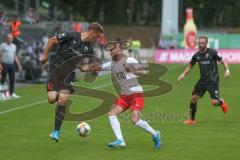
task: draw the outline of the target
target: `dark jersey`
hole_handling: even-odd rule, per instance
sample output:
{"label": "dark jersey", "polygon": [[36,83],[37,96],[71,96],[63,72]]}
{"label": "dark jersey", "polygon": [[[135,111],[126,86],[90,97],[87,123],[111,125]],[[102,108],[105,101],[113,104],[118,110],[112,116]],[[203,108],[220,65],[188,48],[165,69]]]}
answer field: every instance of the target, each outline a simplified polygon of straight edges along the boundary
{"label": "dark jersey", "polygon": [[[63,33],[56,36],[58,40],[59,44],[59,47],[56,53],[51,55],[50,60],[48,71],[49,76],[48,85],[48,91],[59,91],[63,89],[69,90],[71,94],[73,91],[73,89],[71,85],[69,85],[70,83],[74,81],[75,76],[75,72],[70,72],[72,70],[71,66],[70,68],[66,67],[63,71],[59,70],[59,71],[55,69],[58,67],[68,60],[76,56],[78,56],[77,55],[76,51],[83,55],[92,54],[93,54],[93,44],[90,42],[83,42],[81,39],[81,34],[77,32],[65,32],[67,33]],[[66,72],[69,72],[69,73],[67,77],[64,77]],[[68,66],[66,63],[64,65]],[[54,73],[54,76],[51,74]],[[56,71],[56,73],[53,72]]]}
{"label": "dark jersey", "polygon": [[90,42],[83,42],[81,39],[81,33],[75,32],[65,32],[67,33],[63,33],[56,36],[59,42],[59,48],[57,52],[57,56],[58,56],[64,61],[75,56],[76,56],[76,53],[73,51],[76,51],[82,54],[92,54],[93,52],[93,44]]}
{"label": "dark jersey", "polygon": [[200,76],[200,81],[203,82],[218,82],[219,80],[218,70],[217,61],[221,61],[222,59],[222,57],[218,56],[217,51],[213,49],[208,48],[206,52],[202,53],[199,51],[193,55],[193,56],[190,62],[191,65],[195,65],[196,63],[196,61],[199,65],[201,77]]}

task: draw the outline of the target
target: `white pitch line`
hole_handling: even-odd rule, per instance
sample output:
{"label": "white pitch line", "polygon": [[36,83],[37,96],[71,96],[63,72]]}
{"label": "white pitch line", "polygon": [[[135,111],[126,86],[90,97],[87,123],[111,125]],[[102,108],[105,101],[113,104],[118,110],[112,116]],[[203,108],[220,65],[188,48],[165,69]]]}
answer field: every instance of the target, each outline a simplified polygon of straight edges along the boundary
{"label": "white pitch line", "polygon": [[48,101],[46,100],[40,100],[42,101],[38,101],[34,103],[21,106],[17,107],[7,110],[0,112],[0,116],[1,115],[11,112],[18,110],[24,109],[27,108],[32,107],[39,104],[45,103]]}
{"label": "white pitch line", "polygon": [[[22,110],[23,109],[32,107],[36,105],[45,103],[48,101],[46,100],[42,100],[29,104],[13,108],[11,108],[11,109],[0,112],[0,116],[1,115],[11,112],[18,110]],[[109,86],[113,85],[110,83],[106,83],[108,84],[105,84],[91,88],[94,89],[99,89]]]}
{"label": "white pitch line", "polygon": [[[0,112],[0,116],[1,115],[11,112],[18,110],[22,110],[23,109],[32,107],[36,105],[45,103],[48,101],[46,100],[42,100],[29,104],[13,108],[11,108],[11,109]],[[112,85],[112,83],[108,83],[106,84],[102,84],[102,85],[91,88],[92,89],[99,89],[107,87]],[[177,68],[183,66],[181,65],[175,65],[173,66],[168,68],[168,70],[173,70]]]}

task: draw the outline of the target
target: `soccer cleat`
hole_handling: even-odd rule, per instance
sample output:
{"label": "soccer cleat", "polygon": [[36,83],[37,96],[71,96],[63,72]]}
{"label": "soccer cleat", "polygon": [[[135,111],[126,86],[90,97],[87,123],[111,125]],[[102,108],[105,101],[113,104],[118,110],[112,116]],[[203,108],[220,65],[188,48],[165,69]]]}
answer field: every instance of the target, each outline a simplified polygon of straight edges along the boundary
{"label": "soccer cleat", "polygon": [[0,100],[6,100],[7,99],[5,95],[5,93],[0,93],[1,95],[0,96]]}
{"label": "soccer cleat", "polygon": [[222,101],[221,108],[224,113],[227,113],[228,107],[226,103],[225,103],[223,99],[221,99]]}
{"label": "soccer cleat", "polygon": [[59,131],[56,130],[54,131],[50,134],[50,138],[56,142],[59,142]]}
{"label": "soccer cleat", "polygon": [[188,119],[190,120],[186,120],[182,123],[186,124],[193,125],[196,123],[196,120],[194,120]]}
{"label": "soccer cleat", "polygon": [[125,147],[126,145],[124,141],[122,140],[116,140],[113,142],[108,144],[107,146],[111,148],[116,148]]}
{"label": "soccer cleat", "polygon": [[13,98],[19,98],[21,97],[14,93],[10,96]]}
{"label": "soccer cleat", "polygon": [[160,133],[161,132],[157,131],[157,135],[155,136],[153,136],[154,147],[157,149],[160,149],[161,144]]}

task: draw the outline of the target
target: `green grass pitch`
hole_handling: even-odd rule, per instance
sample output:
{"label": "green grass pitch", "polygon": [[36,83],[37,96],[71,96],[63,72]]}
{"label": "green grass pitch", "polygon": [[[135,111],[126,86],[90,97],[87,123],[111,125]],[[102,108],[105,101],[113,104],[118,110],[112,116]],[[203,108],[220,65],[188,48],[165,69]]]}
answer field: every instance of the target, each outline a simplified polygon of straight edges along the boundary
{"label": "green grass pitch", "polygon": [[[192,72],[184,81],[178,82],[176,79],[187,65],[174,65],[168,65],[169,71],[161,78],[169,82],[174,85],[174,90],[165,95],[157,97],[145,99],[144,117],[150,116],[149,123],[155,128],[161,130],[162,145],[160,150],[154,150],[151,136],[136,127],[124,116],[120,117],[122,131],[126,141],[127,147],[123,149],[110,149],[105,145],[115,139],[106,115],[94,119],[87,122],[91,125],[92,131],[88,137],[84,138],[77,136],[75,129],[78,122],[64,122],[61,131],[61,141],[57,144],[49,140],[49,135],[52,130],[54,121],[54,106],[47,103],[47,95],[45,91],[45,85],[34,85],[27,87],[16,89],[21,98],[2,102],[0,100],[0,160],[104,160],[187,160],[191,159],[196,160],[240,160],[240,155],[239,151],[240,145],[240,103],[239,99],[240,95],[239,90],[240,74],[239,76],[240,65],[230,65],[232,76],[228,79],[223,79],[223,67],[219,65],[220,71],[220,93],[225,99],[229,106],[229,113],[223,114],[220,108],[211,106],[209,95],[207,92],[198,104],[197,119],[197,124],[193,126],[186,126],[181,123],[181,119],[188,116],[191,91],[199,76],[197,65]],[[75,102],[71,111],[78,112],[83,112],[88,110],[99,103],[99,101],[78,96],[73,96]],[[90,87],[104,86],[98,89],[113,93],[113,87],[109,83],[109,77],[100,77],[97,82],[89,85]],[[160,113],[166,117],[151,119],[151,115],[155,113]],[[179,119],[173,118],[173,115],[183,115]]]}

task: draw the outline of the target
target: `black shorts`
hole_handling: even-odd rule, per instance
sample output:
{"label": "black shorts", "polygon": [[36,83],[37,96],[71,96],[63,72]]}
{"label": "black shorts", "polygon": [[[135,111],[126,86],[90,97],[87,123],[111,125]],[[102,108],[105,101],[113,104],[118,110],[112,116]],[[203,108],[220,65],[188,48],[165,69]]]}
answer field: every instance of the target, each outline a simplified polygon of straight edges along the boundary
{"label": "black shorts", "polygon": [[218,82],[204,82],[198,81],[193,90],[192,95],[197,95],[201,97],[203,97],[203,96],[207,90],[209,92],[211,99],[217,99],[221,98],[219,96],[219,86]]}
{"label": "black shorts", "polygon": [[59,68],[58,67],[62,65],[64,61],[58,56],[54,54],[50,56],[48,71],[48,75],[47,92],[52,91],[61,92],[59,91],[64,90],[68,91],[68,93],[72,94],[74,91],[73,83],[75,79],[75,72],[70,72],[66,77],[65,74],[65,69]]}

